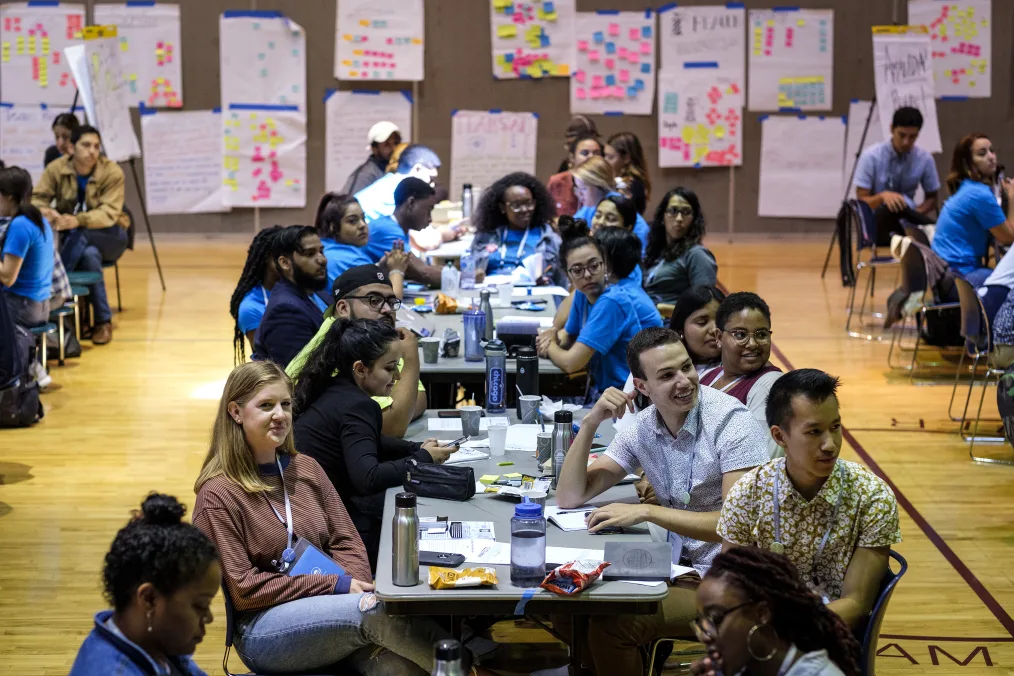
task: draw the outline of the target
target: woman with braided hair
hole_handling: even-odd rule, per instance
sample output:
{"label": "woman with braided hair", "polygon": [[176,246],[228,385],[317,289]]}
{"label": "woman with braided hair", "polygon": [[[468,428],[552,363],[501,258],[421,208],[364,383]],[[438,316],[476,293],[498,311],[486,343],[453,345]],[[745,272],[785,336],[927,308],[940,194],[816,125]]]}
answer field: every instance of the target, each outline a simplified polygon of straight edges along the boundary
{"label": "woman with braided hair", "polygon": [[234,362],[238,364],[246,361],[244,338],[253,346],[254,336],[266,309],[271,290],[279,279],[279,275],[270,255],[275,235],[282,230],[282,226],[276,225],[260,231],[254,238],[249,247],[244,268],[230,301],[230,313],[235,320],[234,339]]}
{"label": "woman with braided hair", "polygon": [[757,547],[737,547],[718,554],[697,590],[698,617],[692,624],[699,638],[708,649],[708,656],[694,664],[691,671],[694,676],[708,676],[744,674],[755,676],[860,676],[860,646],[845,623],[825,606],[821,598],[810,591],[789,558]]}

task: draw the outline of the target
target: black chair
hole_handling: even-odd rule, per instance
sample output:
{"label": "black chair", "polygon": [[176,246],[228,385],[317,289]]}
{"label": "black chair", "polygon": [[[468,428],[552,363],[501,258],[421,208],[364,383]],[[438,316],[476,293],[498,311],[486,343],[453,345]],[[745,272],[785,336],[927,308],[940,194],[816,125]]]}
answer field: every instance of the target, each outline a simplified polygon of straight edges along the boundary
{"label": "black chair", "polygon": [[860,258],[864,250],[869,252],[867,258],[857,263],[847,311],[846,332],[850,337],[856,337],[872,340],[873,336],[860,332],[852,331],[851,322],[854,314],[856,297],[862,270],[869,267],[869,273],[858,316],[859,329],[862,329],[868,296],[871,306],[870,317],[881,318],[882,314],[873,311],[873,298],[875,293],[876,275],[877,269],[883,267],[896,267],[900,262],[891,255],[878,255],[876,240],[876,224],[873,212],[869,205],[860,200],[849,200],[846,205],[849,211],[849,218],[855,231],[854,237],[856,242],[856,258]]}
{"label": "black chair", "polygon": [[891,559],[898,563],[900,569],[896,572],[892,571],[889,564],[888,570],[882,581],[878,597],[869,617],[864,624],[857,628],[855,632],[856,637],[860,642],[862,650],[860,664],[862,676],[874,676],[877,647],[882,623],[886,613],[887,607],[896,586],[901,577],[906,573],[908,566],[907,561],[899,554],[892,550],[889,554]]}

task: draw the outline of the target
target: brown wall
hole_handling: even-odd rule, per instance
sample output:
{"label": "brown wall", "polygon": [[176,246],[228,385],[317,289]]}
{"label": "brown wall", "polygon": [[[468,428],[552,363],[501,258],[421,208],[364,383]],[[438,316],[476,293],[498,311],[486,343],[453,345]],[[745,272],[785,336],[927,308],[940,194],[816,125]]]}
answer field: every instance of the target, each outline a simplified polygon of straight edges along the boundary
{"label": "brown wall", "polygon": [[[568,120],[568,81],[560,77],[541,81],[494,81],[491,72],[488,0],[426,0],[426,80],[419,83],[417,140],[432,147],[447,162],[450,156],[450,114],[455,108],[535,111],[540,115],[538,175],[546,180],[562,159],[562,131]],[[260,224],[311,222],[314,204],[324,185],[324,89],[335,86],[333,66],[335,0],[181,0],[184,97],[186,109],[208,109],[219,105],[218,18],[225,9],[279,9],[306,29],[308,50],[308,207],[304,209],[262,209]],[[1014,0],[993,0],[993,78],[991,99],[962,102],[937,101],[943,147],[948,150],[967,131],[982,130],[992,135],[1002,162],[1014,164],[1011,36],[1014,32]],[[850,98],[869,99],[874,93],[870,26],[906,20],[908,4],[903,0],[793,0],[803,8],[835,8],[835,60],[833,114],[847,114]],[[655,116],[595,117],[599,130],[606,136],[619,131],[634,131],[644,143],[656,195],[677,184],[688,185],[699,192],[713,233],[726,232],[729,214],[729,170],[657,169],[656,137],[657,123]],[[829,232],[830,221],[756,217],[759,172],[760,126],[757,113],[746,113],[744,127],[744,164],[735,170],[734,233]],[[236,209],[229,213],[153,217],[153,229],[162,232],[253,232],[253,209]],[[578,0],[578,10],[616,9],[643,10],[644,0]],[[778,0],[746,0],[747,9],[785,4]],[[128,188],[128,203],[138,214],[136,190]],[[946,169],[949,151],[937,157],[942,177]],[[719,4],[716,0],[686,0],[682,5]],[[450,167],[445,167],[440,179],[448,180]],[[836,203],[841,195],[828,195],[828,199]],[[407,88],[404,82],[390,88]]]}

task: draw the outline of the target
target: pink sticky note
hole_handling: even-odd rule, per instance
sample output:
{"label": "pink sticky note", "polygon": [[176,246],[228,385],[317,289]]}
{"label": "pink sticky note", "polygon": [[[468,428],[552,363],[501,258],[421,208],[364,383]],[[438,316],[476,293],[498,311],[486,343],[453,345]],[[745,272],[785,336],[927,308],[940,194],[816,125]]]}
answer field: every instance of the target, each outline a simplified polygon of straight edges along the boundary
{"label": "pink sticky note", "polygon": [[613,88],[613,96],[617,98],[621,98],[621,99],[625,97],[625,91],[624,87],[618,85]]}
{"label": "pink sticky note", "polygon": [[620,28],[619,24],[615,23],[611,23],[608,27],[608,32],[610,36],[620,36]]}
{"label": "pink sticky note", "polygon": [[629,40],[636,41],[640,39],[640,30],[637,28],[631,28],[629,31]]}
{"label": "pink sticky note", "polygon": [[628,58],[628,49],[625,47],[619,47],[617,53],[618,58],[622,60]]}
{"label": "pink sticky note", "polygon": [[618,72],[618,80],[621,82],[629,82],[630,78],[630,74],[629,70],[623,69]]}
{"label": "pink sticky note", "polygon": [[600,56],[598,50],[592,50],[588,52],[588,58],[590,62],[597,62],[600,60]]}
{"label": "pink sticky note", "polygon": [[639,63],[640,55],[634,50],[630,50],[628,53],[628,60],[631,64],[635,64]]}
{"label": "pink sticky note", "polygon": [[652,49],[652,45],[649,41],[645,41],[640,43],[640,53],[647,55],[651,54]]}
{"label": "pink sticky note", "polygon": [[586,90],[580,87],[575,89],[575,98],[579,100],[586,100]]}
{"label": "pink sticky note", "polygon": [[588,47],[588,41],[586,40],[579,40],[577,43],[578,50],[581,51],[587,51]]}
{"label": "pink sticky note", "polygon": [[604,83],[604,79],[602,75],[594,75],[592,81],[592,86],[595,88],[601,88]]}
{"label": "pink sticky note", "polygon": [[615,66],[615,61],[612,57],[608,57],[604,60],[604,64],[606,68],[612,70]]}
{"label": "pink sticky note", "polygon": [[574,79],[579,83],[583,84],[586,82],[587,76],[586,72],[582,70],[578,70],[573,74]]}

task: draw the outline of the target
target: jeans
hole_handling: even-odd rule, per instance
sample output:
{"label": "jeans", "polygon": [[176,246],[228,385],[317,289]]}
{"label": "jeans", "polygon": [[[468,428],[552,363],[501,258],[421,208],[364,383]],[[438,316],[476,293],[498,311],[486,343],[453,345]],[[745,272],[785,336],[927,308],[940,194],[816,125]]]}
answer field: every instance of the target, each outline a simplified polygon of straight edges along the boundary
{"label": "jeans", "polygon": [[309,671],[338,665],[354,669],[365,676],[425,676],[433,668],[433,650],[435,642],[451,635],[428,617],[403,617],[384,614],[382,602],[374,610],[363,613],[358,608],[361,593],[310,597],[289,602],[265,610],[248,613],[239,619],[236,626],[236,648],[245,664],[255,672],[280,673]]}
{"label": "jeans", "polygon": [[[104,280],[96,284],[90,286],[90,300],[92,305],[95,325],[110,322],[112,317],[112,312],[108,300]],[[102,273],[102,254],[98,248],[89,244],[85,249],[77,266],[77,270]]]}
{"label": "jeans", "polygon": [[24,327],[29,328],[46,324],[49,320],[49,299],[41,302],[8,291],[5,295],[7,304],[15,323]]}

